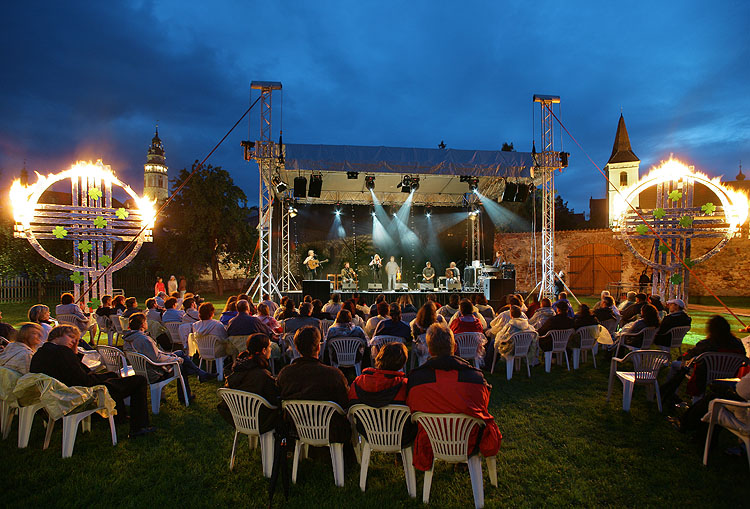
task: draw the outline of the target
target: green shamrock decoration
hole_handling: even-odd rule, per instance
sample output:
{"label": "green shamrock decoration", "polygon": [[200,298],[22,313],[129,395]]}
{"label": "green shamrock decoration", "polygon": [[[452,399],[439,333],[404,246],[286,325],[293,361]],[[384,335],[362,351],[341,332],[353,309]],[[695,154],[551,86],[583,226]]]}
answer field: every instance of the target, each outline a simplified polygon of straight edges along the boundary
{"label": "green shamrock decoration", "polygon": [[100,300],[97,298],[92,298],[91,301],[87,303],[87,305],[90,309],[94,309],[99,307],[100,305]]}
{"label": "green shamrock decoration", "polygon": [[679,225],[684,228],[688,228],[692,226],[693,220],[693,219],[690,215],[685,215],[679,219]]}
{"label": "green shamrock decoration", "polygon": [[93,200],[95,201],[101,198],[102,194],[101,190],[97,188],[90,188],[88,192],[89,197]]}
{"label": "green shamrock decoration", "polygon": [[672,201],[677,201],[681,200],[682,196],[683,196],[681,191],[677,190],[674,190],[669,193],[669,199]]}
{"label": "green shamrock decoration", "polygon": [[67,231],[64,227],[60,226],[56,226],[52,231],[56,238],[61,239],[67,236],[68,232]]}
{"label": "green shamrock decoration", "polygon": [[666,214],[665,210],[663,208],[659,208],[654,210],[653,214],[656,219],[660,219],[664,217]]}
{"label": "green shamrock decoration", "polygon": [[79,243],[79,250],[84,253],[89,253],[92,249],[92,245],[88,240],[84,240]]}
{"label": "green shamrock decoration", "polygon": [[81,284],[85,278],[84,277],[81,273],[76,271],[77,272],[72,272],[74,273],[70,275],[70,280],[74,282],[76,284]]}
{"label": "green shamrock decoration", "polygon": [[122,220],[126,219],[129,215],[129,213],[126,209],[121,207],[117,209],[115,213],[118,218],[118,219]]}
{"label": "green shamrock decoration", "polygon": [[669,249],[667,245],[665,244],[661,244],[658,249],[659,251],[660,252],[665,254],[669,252]]}
{"label": "green shamrock decoration", "polygon": [[107,226],[107,221],[101,216],[99,216],[94,219],[94,226],[98,228],[103,228]]}
{"label": "green shamrock decoration", "polygon": [[648,226],[641,224],[636,227],[636,232],[641,235],[644,235],[648,233],[650,231],[649,230]]}
{"label": "green shamrock decoration", "polygon": [[675,274],[670,277],[670,283],[674,285],[678,285],[682,283],[683,279],[683,276],[679,274]]}
{"label": "green shamrock decoration", "polygon": [[683,259],[684,263],[688,268],[692,268],[695,264],[689,257],[687,257]]}
{"label": "green shamrock decoration", "polygon": [[99,257],[98,262],[104,267],[106,267],[112,263],[112,259],[111,256],[107,255],[103,255]]}
{"label": "green shamrock decoration", "polygon": [[703,205],[702,205],[701,209],[705,214],[709,215],[713,215],[714,211],[716,210],[716,206],[711,202],[709,202]]}

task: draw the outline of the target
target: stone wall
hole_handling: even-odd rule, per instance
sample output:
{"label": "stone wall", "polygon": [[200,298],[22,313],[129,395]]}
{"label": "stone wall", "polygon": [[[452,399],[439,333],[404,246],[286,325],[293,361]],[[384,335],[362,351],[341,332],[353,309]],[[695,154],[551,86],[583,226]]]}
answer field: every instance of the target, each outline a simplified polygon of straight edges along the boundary
{"label": "stone wall", "polygon": [[[731,239],[721,252],[704,263],[693,267],[695,272],[718,296],[750,296],[750,239],[746,233],[740,238]],[[555,270],[569,272],[570,266],[568,255],[578,248],[586,244],[596,243],[610,245],[622,254],[622,283],[635,283],[645,266],[633,256],[624,243],[609,229],[586,230],[561,231],[555,232]],[[530,232],[524,233],[495,233],[495,248],[503,250],[508,261],[516,265],[517,289],[530,291],[536,283],[534,276],[534,267],[531,261],[533,237]],[[716,244],[716,239],[697,239],[692,244],[694,257],[704,253]],[[708,295],[707,291],[694,278],[690,284],[690,295]],[[537,275],[541,269],[541,236],[538,232],[536,237],[537,259]],[[647,258],[651,247],[644,242],[633,243]]]}

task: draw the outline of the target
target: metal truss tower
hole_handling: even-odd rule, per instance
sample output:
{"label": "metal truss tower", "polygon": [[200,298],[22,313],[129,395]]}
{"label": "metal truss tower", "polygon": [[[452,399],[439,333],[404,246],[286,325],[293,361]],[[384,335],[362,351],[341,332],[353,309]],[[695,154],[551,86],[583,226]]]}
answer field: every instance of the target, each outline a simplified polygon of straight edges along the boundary
{"label": "metal truss tower", "polygon": [[275,190],[272,180],[278,164],[280,147],[271,140],[272,102],[272,91],[282,89],[281,82],[252,81],[250,90],[259,90],[261,95],[260,102],[260,140],[254,143],[243,144],[245,148],[245,160],[256,160],[259,170],[259,222],[258,226],[259,240],[259,271],[247,293],[252,292],[252,296],[261,298],[264,293],[281,297],[278,285],[273,273],[272,238],[272,225]]}
{"label": "metal truss tower", "polygon": [[540,95],[533,95],[533,102],[540,103],[541,115],[541,152],[537,156],[537,167],[541,171],[542,209],[542,264],[540,297],[554,297],[554,280],[555,276],[554,255],[555,209],[555,198],[554,175],[555,170],[564,166],[561,160],[561,154],[554,151],[554,128],[553,104],[560,104],[560,96]]}
{"label": "metal truss tower", "polygon": [[290,219],[293,217],[292,210],[296,216],[296,209],[294,205],[293,193],[288,189],[284,194],[281,209],[282,222],[281,227],[280,260],[280,273],[279,284],[281,292],[287,292],[297,289],[297,282],[292,271],[291,248],[291,236]]}

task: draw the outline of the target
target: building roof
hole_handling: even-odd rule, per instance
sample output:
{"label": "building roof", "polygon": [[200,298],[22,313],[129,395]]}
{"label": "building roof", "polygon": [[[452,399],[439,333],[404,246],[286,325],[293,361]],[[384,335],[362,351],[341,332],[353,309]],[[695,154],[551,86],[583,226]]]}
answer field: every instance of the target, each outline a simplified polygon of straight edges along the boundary
{"label": "building roof", "polygon": [[640,161],[634,153],[633,153],[622,113],[619,120],[611,156],[607,164],[615,163],[638,162]]}

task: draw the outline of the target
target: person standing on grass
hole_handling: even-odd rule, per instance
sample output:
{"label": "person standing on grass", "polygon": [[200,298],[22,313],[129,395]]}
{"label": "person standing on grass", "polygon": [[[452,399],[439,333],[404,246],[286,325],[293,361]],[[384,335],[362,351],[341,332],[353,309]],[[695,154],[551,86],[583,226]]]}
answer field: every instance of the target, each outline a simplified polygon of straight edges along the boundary
{"label": "person standing on grass", "polygon": [[171,275],[170,278],[167,283],[167,289],[166,293],[171,296],[174,292],[177,292],[178,284],[176,277],[173,275]]}
{"label": "person standing on grass", "polygon": [[181,299],[184,299],[187,289],[187,282],[185,277],[180,275],[178,285],[178,291],[180,295],[179,295]]}
{"label": "person standing on grass", "polygon": [[166,293],[166,289],[161,277],[156,277],[156,282],[154,288],[154,295],[156,296],[160,294],[158,293]]}

